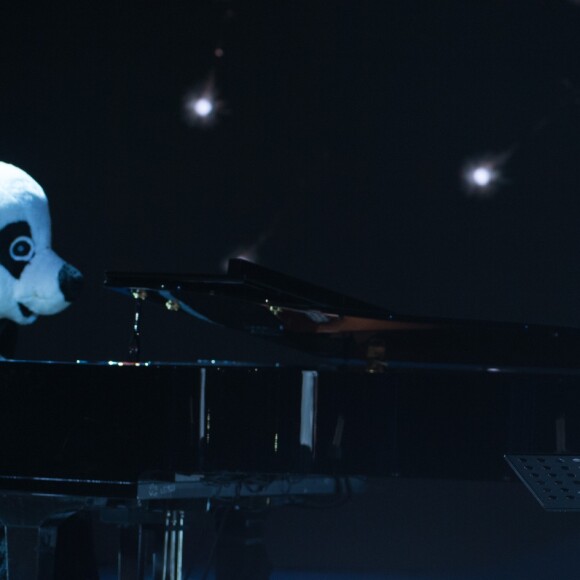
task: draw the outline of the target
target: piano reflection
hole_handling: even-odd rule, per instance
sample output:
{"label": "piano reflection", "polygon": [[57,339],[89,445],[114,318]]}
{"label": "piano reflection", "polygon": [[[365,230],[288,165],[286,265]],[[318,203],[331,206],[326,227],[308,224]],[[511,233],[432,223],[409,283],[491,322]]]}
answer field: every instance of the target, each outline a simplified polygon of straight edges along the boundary
{"label": "piano reflection", "polygon": [[[580,333],[577,329],[510,323],[475,322],[403,316],[241,260],[231,260],[227,275],[185,275],[107,272],[104,286],[127,295],[135,313],[130,361],[86,364],[8,361],[0,363],[0,435],[4,445],[0,460],[0,517],[7,528],[10,578],[50,578],[57,521],[76,511],[97,510],[105,521],[122,522],[128,533],[122,552],[120,578],[178,578],[184,511],[189,502],[203,498],[238,505],[258,496],[269,503],[305,500],[309,495],[337,502],[362,489],[365,477],[447,478],[500,480],[512,477],[504,454],[580,453]],[[309,353],[316,362],[307,368],[239,361],[193,361],[187,364],[140,361],[140,312],[149,302],[214,325],[224,326]],[[167,540],[159,550],[143,548],[143,525],[158,522]],[[38,558],[30,558],[31,546],[38,546]],[[230,578],[224,567],[217,577]]]}

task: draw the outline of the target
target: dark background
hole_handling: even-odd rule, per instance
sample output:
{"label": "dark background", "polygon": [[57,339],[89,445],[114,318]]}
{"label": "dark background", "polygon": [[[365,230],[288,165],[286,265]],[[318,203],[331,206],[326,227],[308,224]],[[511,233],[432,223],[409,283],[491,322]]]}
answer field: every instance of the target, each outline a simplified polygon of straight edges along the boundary
{"label": "dark background", "polygon": [[[19,357],[101,360],[126,356],[131,306],[101,287],[105,270],[188,272],[220,272],[227,257],[257,245],[257,262],[400,312],[453,317],[580,325],[579,82],[580,6],[564,0],[402,1],[380,2],[126,2],[115,5],[5,3],[0,12],[1,85],[0,94],[0,159],[22,166],[44,186],[51,204],[55,250],[86,274],[85,296],[66,312],[21,331]],[[206,356],[220,357],[237,339],[156,312],[144,319],[145,351],[151,358],[188,360]],[[508,152],[503,181],[491,197],[466,194],[460,173],[467,162]],[[213,126],[199,127],[186,123],[182,99],[205,83],[211,75],[223,106]],[[214,56],[216,46],[225,50],[222,59]]]}
{"label": "dark background", "polygon": [[[580,5],[566,0],[477,0],[276,1],[233,2],[6,3],[0,9],[0,159],[21,166],[44,186],[52,208],[54,249],[86,274],[84,297],[65,312],[20,330],[19,358],[96,361],[126,357],[132,309],[128,299],[101,288],[105,270],[220,273],[226,258],[254,248],[259,263],[402,313],[580,326]],[[279,567],[397,572],[467,577],[470,564],[474,577],[550,577],[556,563],[558,577],[574,577],[578,522],[570,515],[544,514],[518,484],[403,484],[376,488],[342,512],[298,516],[279,510],[271,521],[270,548]],[[212,358],[272,359],[285,354],[152,306],[143,312],[144,355],[158,361]],[[465,164],[488,155],[505,155],[502,181],[491,196],[467,193],[460,177]],[[223,105],[213,126],[195,126],[186,121],[182,100],[212,77]],[[225,50],[222,59],[214,56],[216,46]]]}

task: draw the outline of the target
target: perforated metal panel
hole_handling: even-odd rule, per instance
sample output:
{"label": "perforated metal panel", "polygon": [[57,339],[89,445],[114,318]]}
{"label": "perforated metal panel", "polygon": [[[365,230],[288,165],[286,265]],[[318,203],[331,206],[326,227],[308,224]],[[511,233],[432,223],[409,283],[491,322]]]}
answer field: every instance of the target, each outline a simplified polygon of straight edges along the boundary
{"label": "perforated metal panel", "polygon": [[544,509],[551,511],[580,511],[580,455],[506,455],[505,458],[511,467]]}

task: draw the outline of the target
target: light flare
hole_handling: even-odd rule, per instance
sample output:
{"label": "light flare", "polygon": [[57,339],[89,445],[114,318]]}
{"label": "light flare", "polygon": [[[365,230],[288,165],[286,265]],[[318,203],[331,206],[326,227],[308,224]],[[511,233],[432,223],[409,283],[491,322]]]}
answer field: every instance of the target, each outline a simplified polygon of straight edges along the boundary
{"label": "light flare", "polygon": [[489,155],[468,162],[464,165],[461,176],[464,188],[468,194],[484,197],[492,195],[504,181],[502,167],[512,155],[512,150],[495,155]]}
{"label": "light flare", "polygon": [[204,85],[193,90],[186,94],[183,101],[183,110],[186,122],[190,125],[195,126],[209,126],[216,122],[217,118],[223,109],[223,103],[219,100],[214,87],[214,82],[212,76]]}
{"label": "light flare", "polygon": [[214,106],[211,100],[205,97],[201,97],[195,100],[188,104],[191,108],[194,114],[200,117],[206,117],[212,113]]}

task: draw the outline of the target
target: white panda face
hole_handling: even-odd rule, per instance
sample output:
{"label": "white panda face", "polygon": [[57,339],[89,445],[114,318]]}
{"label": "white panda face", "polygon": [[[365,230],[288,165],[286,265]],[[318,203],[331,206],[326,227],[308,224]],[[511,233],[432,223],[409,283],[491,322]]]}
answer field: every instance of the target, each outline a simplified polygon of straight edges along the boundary
{"label": "white panda face", "polygon": [[68,306],[79,294],[82,284],[82,274],[61,258],[50,248],[50,218],[46,198],[40,186],[27,174],[15,167],[0,162],[0,318],[7,318],[19,324],[31,324],[40,315],[56,314]]}

